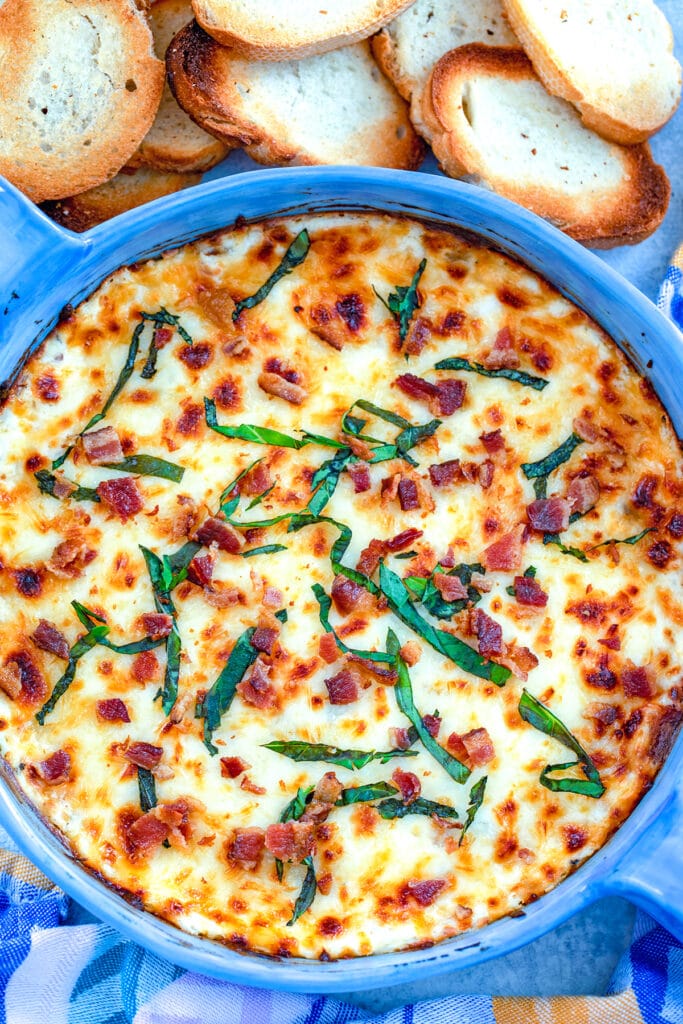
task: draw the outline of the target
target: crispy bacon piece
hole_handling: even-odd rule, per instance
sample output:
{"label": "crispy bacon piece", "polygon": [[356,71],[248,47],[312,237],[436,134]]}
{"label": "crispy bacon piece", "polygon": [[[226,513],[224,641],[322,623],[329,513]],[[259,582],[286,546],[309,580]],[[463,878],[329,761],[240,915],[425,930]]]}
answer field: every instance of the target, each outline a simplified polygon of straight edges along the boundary
{"label": "crispy bacon piece", "polygon": [[111,698],[97,701],[96,706],[96,711],[97,717],[103,721],[130,723],[130,718],[129,713],[126,705],[122,699],[118,698]]}
{"label": "crispy bacon piece", "polygon": [[443,573],[435,573],[433,577],[434,584],[445,601],[450,602],[469,599],[467,590],[460,579],[455,575],[450,575]]}
{"label": "crispy bacon piece", "polygon": [[[367,547],[362,550],[356,567],[358,571],[367,576],[372,576],[379,566],[380,559],[384,557],[387,552],[387,542],[380,540],[372,539]],[[334,597],[334,587],[331,595]]]}
{"label": "crispy bacon piece", "polygon": [[204,597],[207,602],[214,607],[219,608],[227,608],[239,603],[242,597],[241,591],[237,588],[231,585],[221,581],[216,581],[210,586],[204,586],[203,591]]}
{"label": "crispy bacon piece", "polygon": [[66,478],[61,471],[57,470],[55,474],[54,496],[59,499],[65,499],[71,496],[78,488],[76,484]]}
{"label": "crispy bacon piece", "polygon": [[275,690],[269,680],[269,668],[259,658],[254,664],[249,678],[240,682],[237,686],[237,691],[245,702],[260,709],[273,709],[277,703],[277,698]]}
{"label": "crispy bacon piece", "polygon": [[61,749],[56,751],[44,760],[35,765],[35,770],[39,777],[48,785],[58,785],[69,781],[71,774],[71,758],[67,751]]}
{"label": "crispy bacon piece", "polygon": [[338,612],[343,615],[347,615],[360,607],[367,607],[370,603],[371,597],[361,585],[340,574],[335,577],[331,591],[331,597]]}
{"label": "crispy bacon piece", "polygon": [[299,862],[312,854],[314,846],[315,832],[315,826],[311,823],[295,821],[273,824],[267,827],[265,835],[265,847],[275,857],[281,860]]}
{"label": "crispy bacon piece", "polygon": [[140,652],[135,656],[131,665],[131,674],[136,681],[141,684],[145,684],[154,681],[158,679],[160,666],[156,656],[152,650]]}
{"label": "crispy bacon piece", "polygon": [[529,522],[533,528],[539,531],[553,533],[558,533],[566,530],[569,524],[570,505],[567,500],[557,497],[546,499],[538,499],[530,503],[526,509]]}
{"label": "crispy bacon piece", "polygon": [[513,673],[523,680],[527,680],[529,672],[538,666],[538,659],[534,653],[524,646],[517,646],[514,641],[510,644],[506,645],[506,650],[504,654],[500,655],[497,659],[500,663],[510,668]]}
{"label": "crispy bacon piece", "polygon": [[431,335],[432,327],[431,321],[427,318],[419,316],[412,320],[404,348],[409,355],[419,355],[425,346]]}
{"label": "crispy bacon piece", "polygon": [[263,829],[258,827],[235,828],[233,839],[228,849],[227,856],[230,861],[234,861],[247,870],[253,870],[258,866],[263,852],[265,841],[265,833]]}
{"label": "crispy bacon piece", "polygon": [[487,657],[503,653],[502,627],[479,608],[474,612],[474,627],[478,640],[479,652],[482,656]]}
{"label": "crispy bacon piece", "polygon": [[586,442],[593,443],[597,441],[600,437],[600,429],[591,420],[584,416],[580,416],[573,420],[573,431]]}
{"label": "crispy bacon piece", "polygon": [[336,802],[339,798],[343,788],[341,783],[334,772],[327,772],[317,783],[310,802],[300,820],[303,822],[322,823],[333,809]]}
{"label": "crispy bacon piece", "polygon": [[300,384],[302,379],[300,374],[277,357],[271,357],[265,363],[263,369],[268,372],[274,373],[290,383]]}
{"label": "crispy bacon piece", "polygon": [[245,774],[240,783],[240,788],[245,791],[249,792],[256,795],[264,795],[266,792],[266,788],[254,783],[249,776]]}
{"label": "crispy bacon piece", "polygon": [[420,645],[417,641],[411,640],[405,643],[400,649],[400,655],[403,661],[410,667],[411,667],[418,663],[422,654],[422,649]]}
{"label": "crispy bacon piece", "polygon": [[412,373],[407,373],[398,376],[394,381],[395,385],[408,396],[415,399],[428,401],[434,398],[437,394],[437,389],[436,385]]}
{"label": "crispy bacon piece", "polygon": [[351,331],[355,333],[362,327],[365,321],[365,305],[361,296],[356,293],[351,293],[342,296],[336,301],[335,308],[340,317]]}
{"label": "crispy bacon piece", "polygon": [[622,669],[620,676],[622,688],[626,697],[648,700],[654,696],[654,688],[650,673],[647,667],[641,666],[635,666],[632,662],[627,662],[627,666]]}
{"label": "crispy bacon piece", "polygon": [[180,506],[170,520],[170,539],[174,541],[178,541],[186,537],[190,537],[196,528],[199,518],[199,510],[194,500],[188,495],[179,495],[176,500],[178,505]]}
{"label": "crispy bacon piece", "polygon": [[214,544],[221,550],[233,554],[239,553],[243,544],[243,540],[240,534],[220,518],[210,517],[201,526],[196,534],[196,539],[201,543],[207,546]]}
{"label": "crispy bacon piece", "polygon": [[476,767],[480,767],[489,763],[495,756],[495,749],[486,728],[481,727],[470,731],[460,737],[467,752],[468,759],[471,765]]}
{"label": "crispy bacon piece", "polygon": [[349,466],[349,471],[354,487],[354,493],[360,493],[368,491],[371,487],[371,479],[367,465],[354,463]]}
{"label": "crispy bacon piece", "polygon": [[514,577],[514,584],[515,596],[518,603],[522,605],[537,607],[545,607],[548,600],[548,596],[543,590],[538,582],[531,577],[519,576]]}
{"label": "crispy bacon piece", "polygon": [[672,548],[668,541],[664,539],[657,541],[648,548],[647,552],[647,556],[650,562],[658,568],[665,568],[673,554]]}
{"label": "crispy bacon piece", "polygon": [[171,633],[173,625],[172,615],[160,613],[144,613],[141,617],[142,625],[146,635],[156,640],[166,637]]}
{"label": "crispy bacon piece", "polygon": [[263,606],[268,609],[272,609],[281,608],[284,602],[284,596],[280,590],[272,586],[265,586],[262,602],[261,602]]}
{"label": "crispy bacon piece", "polygon": [[183,346],[177,353],[178,357],[188,368],[199,370],[206,366],[212,358],[213,352],[211,346],[205,343],[196,343],[190,346]]}
{"label": "crispy bacon piece", "polygon": [[524,526],[518,526],[484,549],[481,560],[486,571],[501,570],[513,571],[518,569],[521,563],[522,541]]}
{"label": "crispy bacon piece", "polygon": [[401,551],[407,548],[423,535],[423,531],[416,528],[408,528],[385,542],[386,550],[393,553]]}
{"label": "crispy bacon piece", "polygon": [[115,479],[102,481],[96,489],[103,504],[119,518],[122,522],[126,522],[142,510],[144,506],[143,498],[138,489],[136,481],[133,477],[123,477]]}
{"label": "crispy bacon piece", "polygon": [[192,825],[190,819],[190,814],[193,807],[200,806],[194,801],[182,798],[170,803],[160,803],[150,813],[154,815],[158,821],[162,822],[168,829],[169,837],[176,843],[182,847],[186,846],[192,835]]}
{"label": "crispy bacon piece", "polygon": [[467,386],[466,382],[456,379],[448,379],[435,384],[413,374],[408,373],[399,376],[394,382],[404,393],[416,399],[426,401],[434,412],[443,416],[450,415],[459,409],[463,403]]}
{"label": "crispy bacon piece", "polygon": [[407,477],[401,477],[398,483],[397,492],[400,505],[403,511],[408,511],[420,508],[420,502],[417,487],[414,481]]}
{"label": "crispy bacon piece", "polygon": [[106,426],[98,430],[82,435],[83,448],[89,463],[93,465],[100,465],[118,462],[125,458],[119,435],[112,426]]}
{"label": "crispy bacon piece", "polygon": [[679,512],[674,512],[666,526],[666,528],[670,535],[677,539],[683,538],[683,514]]}
{"label": "crispy bacon piece", "polygon": [[51,623],[45,619],[40,619],[39,623],[30,638],[37,648],[46,651],[66,660],[69,656],[69,646],[67,641],[63,634]]}
{"label": "crispy bacon piece", "polygon": [[259,387],[265,392],[273,396],[281,398],[291,404],[297,405],[301,405],[309,395],[305,388],[298,384],[293,383],[283,378],[279,374],[268,372],[262,372],[257,379]]}
{"label": "crispy bacon piece", "polygon": [[570,484],[566,497],[569,504],[569,509],[571,514],[577,513],[583,514],[590,510],[597,503],[600,493],[599,482],[591,475],[583,477],[576,477]]}
{"label": "crispy bacon piece", "polygon": [[342,350],[346,341],[349,337],[348,328],[336,309],[332,309],[322,304],[317,304],[304,311],[304,319],[309,330],[315,335],[338,351]]}
{"label": "crispy bacon piece", "polygon": [[0,688],[10,699],[15,700],[20,696],[22,689],[20,668],[16,661],[8,661],[6,665],[0,667]]}
{"label": "crispy bacon piece", "polygon": [[211,582],[215,563],[215,557],[214,552],[210,551],[202,555],[197,555],[189,562],[187,577],[191,582],[202,587],[208,586]]}
{"label": "crispy bacon piece", "polygon": [[636,485],[633,495],[633,503],[636,507],[643,508],[654,508],[653,495],[659,482],[657,477],[651,474],[647,474],[640,477]]}
{"label": "crispy bacon piece", "polygon": [[155,815],[154,811],[150,811],[129,824],[125,830],[125,841],[128,852],[132,859],[146,856],[160,847],[169,835],[169,827]]}
{"label": "crispy bacon piece", "polygon": [[500,429],[496,429],[495,431],[484,433],[478,437],[489,454],[496,454],[505,450],[505,442]]}
{"label": "crispy bacon piece", "polygon": [[341,656],[334,637],[332,633],[324,633],[319,639],[319,652],[320,656],[327,664],[331,664],[337,661]]}
{"label": "crispy bacon piece", "polygon": [[444,416],[451,415],[460,408],[463,404],[467,388],[467,382],[454,378],[442,381],[437,384],[437,410],[440,415]]}
{"label": "crispy bacon piece", "polygon": [[0,686],[11,698],[28,705],[36,705],[45,701],[47,694],[47,684],[44,677],[28,651],[20,650],[9,655],[4,667],[0,671]]}
{"label": "crispy bacon piece", "polygon": [[235,779],[245,772],[251,765],[238,756],[228,756],[220,758],[221,770],[221,776],[226,778]]}
{"label": "crispy bacon piece", "polygon": [[434,464],[430,466],[428,471],[432,485],[436,487],[446,487],[462,478],[460,463],[459,459],[454,459],[438,464]]}
{"label": "crispy bacon piece", "polygon": [[463,742],[461,735],[453,731],[448,737],[446,743],[446,747],[453,756],[463,763],[467,763],[469,756],[468,752]]}
{"label": "crispy bacon piece", "polygon": [[81,575],[85,568],[96,556],[96,552],[88,548],[84,541],[67,539],[57,545],[46,563],[47,570],[54,575],[63,578],[75,578]]}
{"label": "crispy bacon piece", "polygon": [[595,720],[599,722],[601,726],[606,727],[614,723],[619,716],[619,710],[615,705],[599,702],[590,702],[582,713],[584,718]]}
{"label": "crispy bacon piece", "polygon": [[407,728],[399,727],[390,727],[389,734],[391,746],[395,749],[406,750],[410,748],[411,744],[409,733]]}
{"label": "crispy bacon piece", "polygon": [[359,670],[361,677],[370,675],[374,681],[378,681],[383,684],[392,686],[396,683],[398,676],[396,669],[390,667],[386,664],[371,661],[359,655],[351,653],[347,655],[347,661],[352,663]]}
{"label": "crispy bacon piece", "polygon": [[163,755],[163,748],[155,746],[144,741],[140,741],[131,744],[123,753],[125,759],[139,767],[150,770],[156,767],[160,762]]}
{"label": "crispy bacon piece", "polygon": [[345,668],[338,673],[331,677],[324,679],[324,683],[328,691],[330,703],[334,705],[343,705],[352,703],[357,700],[359,695],[358,682],[359,681],[357,672],[350,668]]}
{"label": "crispy bacon piece", "polygon": [[258,627],[255,631],[250,642],[252,647],[258,651],[269,655],[272,654],[273,648],[280,632],[274,628]]}
{"label": "crispy bacon piece", "polygon": [[478,480],[483,489],[488,489],[491,485],[493,481],[495,469],[494,463],[490,459],[486,459],[480,464],[479,464],[477,472]]}
{"label": "crispy bacon piece", "polygon": [[519,367],[519,358],[513,347],[511,333],[509,327],[503,327],[497,334],[493,347],[482,359],[482,362],[487,369],[494,369],[509,368],[514,369]]}
{"label": "crispy bacon piece", "polygon": [[435,739],[438,735],[442,722],[441,718],[436,715],[427,714],[422,717],[422,722],[425,727],[431,736]]}
{"label": "crispy bacon piece", "polygon": [[422,881],[409,881],[406,885],[402,887],[401,896],[402,901],[406,902],[408,898],[414,899],[419,906],[424,907],[430,906],[435,900],[446,884],[446,880],[442,879],[430,879]]}
{"label": "crispy bacon piece", "polygon": [[272,486],[273,481],[267,463],[263,462],[259,462],[244,476],[239,486],[240,492],[245,495],[253,497],[261,494]]}
{"label": "crispy bacon piece", "polygon": [[367,462],[373,458],[374,450],[369,444],[360,438],[356,437],[352,434],[343,434],[343,439],[356,457]]}
{"label": "crispy bacon piece", "polygon": [[405,804],[409,804],[415,801],[421,795],[421,783],[418,777],[412,772],[405,772],[401,769],[397,767],[392,774],[392,780],[396,785],[400,792],[401,798]]}

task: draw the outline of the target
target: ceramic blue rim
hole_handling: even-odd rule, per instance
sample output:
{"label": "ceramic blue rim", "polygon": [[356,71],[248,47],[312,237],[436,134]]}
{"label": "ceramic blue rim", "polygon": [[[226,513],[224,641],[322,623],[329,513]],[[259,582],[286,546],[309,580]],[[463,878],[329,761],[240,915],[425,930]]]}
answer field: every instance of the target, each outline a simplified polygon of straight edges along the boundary
{"label": "ceramic blue rim", "polygon": [[[683,433],[683,403],[677,394],[677,382],[683,379],[683,343],[678,332],[649,301],[599,259],[543,221],[514,204],[474,186],[413,172],[334,167],[260,171],[221,179],[159,200],[78,236],[56,226],[6,182],[0,183],[0,379],[10,378],[25,352],[40,342],[67,303],[77,304],[118,266],[145,258],[230,224],[239,216],[251,219],[327,209],[369,209],[409,215],[475,233],[542,274],[599,322],[655,386],[680,437]],[[237,953],[209,940],[192,937],[126,903],[81,866],[31,808],[7,772],[0,767],[0,822],[30,859],[80,903],[137,942],[183,967],[240,983],[297,991],[335,992],[397,984],[484,962],[542,936],[587,904],[608,894],[624,895],[643,906],[683,940],[683,820],[678,783],[683,761],[683,738],[678,741],[651,790],[610,842],[561,884],[526,909],[523,917],[507,918],[432,948],[328,963],[295,959],[275,960]]]}

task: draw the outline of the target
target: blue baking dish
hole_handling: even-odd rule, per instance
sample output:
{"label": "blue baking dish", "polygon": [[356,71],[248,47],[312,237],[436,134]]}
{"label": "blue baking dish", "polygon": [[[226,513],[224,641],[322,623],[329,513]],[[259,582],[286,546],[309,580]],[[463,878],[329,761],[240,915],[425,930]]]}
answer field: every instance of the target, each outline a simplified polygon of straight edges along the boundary
{"label": "blue baking dish", "polygon": [[[668,411],[679,437],[683,436],[683,338],[648,300],[591,253],[527,211],[482,189],[429,175],[384,170],[334,167],[267,170],[228,177],[164,198],[78,236],[59,228],[11,186],[0,179],[0,380],[11,380],[24,358],[54,325],[64,306],[80,302],[112,271],[233,223],[238,216],[250,219],[329,209],[365,209],[405,214],[472,232],[535,269],[591,315],[624,350],[638,370],[650,379]],[[28,857],[71,896],[128,937],[185,968],[242,983],[295,991],[330,992],[385,986],[474,965],[533,941],[588,904],[607,895],[623,895],[644,908],[683,941],[683,735],[677,742],[650,791],[610,841],[560,885],[515,917],[509,917],[431,948],[328,963],[293,958],[280,960],[234,952],[218,943],[186,934],[129,904],[79,863],[33,809],[0,760],[0,822]]]}

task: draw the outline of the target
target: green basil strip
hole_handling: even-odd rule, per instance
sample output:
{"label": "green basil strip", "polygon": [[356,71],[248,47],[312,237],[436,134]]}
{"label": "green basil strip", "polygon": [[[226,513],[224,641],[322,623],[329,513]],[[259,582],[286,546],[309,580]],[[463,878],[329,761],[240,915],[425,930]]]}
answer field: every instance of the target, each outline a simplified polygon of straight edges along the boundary
{"label": "green basil strip", "polygon": [[375,662],[393,664],[395,659],[392,655],[379,651],[356,650],[348,647],[335,631],[328,620],[332,604],[331,599],[322,586],[316,583],[311,586],[319,606],[319,617],[324,629],[333,636],[337,645],[341,652],[354,655]]}
{"label": "green basil strip", "polygon": [[362,803],[370,802],[390,796],[398,792],[397,788],[388,783],[380,780],[380,782],[354,787],[343,789],[338,800],[336,802],[335,806],[347,806]]}
{"label": "green basil strip", "polygon": [[[557,740],[576,755],[578,761],[546,766],[541,775],[540,780],[545,787],[553,791],[580,793],[597,799],[606,791],[596,767],[588,754],[577,740],[554,714],[524,688],[518,707],[521,718],[537,730]],[[567,770],[576,766],[580,767],[586,777],[586,780],[569,778],[561,779],[550,778],[549,773]]]}
{"label": "green basil strip", "polygon": [[364,421],[352,418],[353,422],[349,424],[350,415],[354,408],[358,407],[378,418],[402,429],[406,429],[412,426],[409,420],[390,410],[384,409],[365,399],[358,399],[343,416],[341,427],[343,432],[353,434],[358,437],[362,437],[368,441],[382,443],[380,439],[368,437],[357,431],[358,424],[365,425]]}
{"label": "green basil strip", "polygon": [[583,439],[573,432],[561,445],[542,459],[534,462],[520,464],[521,468],[527,479],[532,479],[546,476],[552,472],[569,459],[574,450],[583,443]]}
{"label": "green basil strip", "polygon": [[169,583],[171,574],[170,565],[170,560],[165,563],[154,553],[140,544],[152,586],[157,613],[169,614],[175,618],[176,611],[169,592]]}
{"label": "green basil strip", "polygon": [[[262,456],[252,462],[239,473],[224,489],[219,499],[220,509],[228,518],[238,507],[241,496],[238,491],[232,498],[231,496],[241,481],[252,469],[263,461],[266,456]],[[215,413],[215,403],[214,405],[214,415]]]}
{"label": "green basil strip", "polygon": [[620,544],[635,545],[648,534],[654,531],[655,528],[647,528],[639,533],[626,538],[618,539],[609,539],[599,543],[588,549],[591,550],[595,550],[601,547],[612,544],[616,545]]}
{"label": "green basil strip", "polygon": [[456,370],[473,372],[485,377],[494,378],[504,378],[539,391],[543,390],[550,382],[546,379],[534,376],[522,371],[510,368],[490,369],[477,362],[472,362],[462,357],[451,357],[438,362],[434,368],[438,370]]}
{"label": "green basil strip", "polygon": [[[165,638],[154,638],[147,636],[138,641],[131,642],[126,644],[118,645],[103,637],[98,641],[99,645],[118,653],[126,655],[130,655],[154,649],[165,643]],[[71,603],[80,621],[89,631],[99,624],[106,624],[106,620],[74,599]]]}
{"label": "green basil strip", "polygon": [[483,802],[484,798],[487,781],[488,776],[484,776],[472,786],[469,796],[469,803],[466,816],[466,820],[460,838],[458,846],[461,846],[465,835],[474,821],[476,814]]}
{"label": "green basil strip", "polygon": [[319,515],[332,497],[335,491],[342,473],[354,457],[350,448],[342,448],[335,454],[333,458],[322,463],[311,479],[311,488],[314,493],[308,503],[307,510],[313,515]]}
{"label": "green basil strip", "polygon": [[188,541],[179,549],[170,555],[163,555],[163,580],[165,589],[170,591],[186,578],[188,568],[191,561],[204,545],[195,541]]}
{"label": "green basil strip", "polygon": [[287,609],[283,608],[275,613],[275,618],[284,624],[288,622],[288,613]]}
{"label": "green basil strip", "polygon": [[555,534],[544,534],[543,541],[544,545],[551,544],[558,547],[563,554],[573,557],[583,563],[588,563],[589,560],[585,553],[579,548],[567,546],[559,539],[559,535]]}
{"label": "green basil strip", "polygon": [[244,440],[256,443],[296,449],[301,449],[311,442],[305,439],[297,439],[274,429],[248,424],[243,424],[236,426],[220,426],[217,421],[216,406],[213,400],[205,397],[204,402],[206,423],[209,428],[225,437]]}
{"label": "green basil strip", "polygon": [[287,545],[277,544],[270,544],[249,549],[241,552],[241,556],[245,558],[263,554],[276,553],[287,549]]}
{"label": "green basil strip", "polygon": [[295,796],[285,807],[279,818],[280,823],[285,823],[291,820],[300,820],[310,802],[315,787],[311,785],[308,787],[300,787]]}
{"label": "green basil strip", "polygon": [[278,266],[259,289],[252,295],[244,298],[237,303],[232,315],[233,321],[237,320],[243,310],[252,308],[259,304],[267,297],[274,286],[285,276],[289,274],[305,260],[310,248],[310,238],[307,229],[303,229],[290,244]]}
{"label": "green basil strip", "polygon": [[406,457],[408,451],[414,447],[421,441],[434,434],[443,421],[438,419],[434,419],[422,425],[410,426],[402,430],[396,437],[395,442],[397,450],[401,456]]}
{"label": "green basil strip", "polygon": [[412,815],[437,816],[444,819],[459,819],[458,811],[450,806],[419,797],[410,803],[405,803],[398,799],[387,799],[379,803],[376,808],[382,818],[389,820]]}
{"label": "green basil strip", "polygon": [[[461,611],[470,603],[475,605],[481,601],[482,594],[471,584],[471,579],[474,572],[485,573],[483,567],[478,563],[470,564],[462,563],[447,572],[439,564],[428,578],[414,576],[410,576],[404,579],[404,584],[434,617],[445,620],[451,619],[453,615]],[[451,602],[445,601],[434,581],[437,572],[450,576],[457,576],[467,589],[468,597]]]}
{"label": "green basil strip", "polygon": [[212,756],[218,753],[218,748],[211,742],[213,734],[220,726],[222,717],[229,709],[235,695],[237,686],[258,656],[258,652],[250,643],[255,631],[255,627],[249,627],[238,638],[223,669],[205,697],[200,707],[198,717],[204,718],[204,743]]}
{"label": "green basil strip", "polygon": [[415,706],[413,696],[411,681],[407,667],[400,655],[400,644],[395,634],[390,629],[387,644],[388,653],[394,655],[398,678],[394,688],[394,692],[399,709],[409,720],[417,732],[420,742],[436,761],[441,765],[454,781],[461,783],[465,782],[471,773],[467,767],[441,747],[431,735],[423,723],[422,716]]}
{"label": "green basil strip", "polygon": [[139,799],[141,809],[145,814],[157,806],[157,796],[156,791],[155,778],[151,771],[142,767],[138,767],[138,777]]}
{"label": "green basil strip", "polygon": [[398,560],[403,560],[410,559],[416,556],[418,552],[414,550],[405,552],[399,553],[393,556]]}
{"label": "green basil strip", "polygon": [[[39,470],[34,475],[41,493],[47,494],[60,500],[55,493],[55,487],[57,483],[57,479],[53,474],[46,470]],[[100,502],[100,497],[96,490],[91,488],[74,485],[76,489],[68,495],[68,498],[78,501],[86,501]]]}
{"label": "green basil strip", "polygon": [[317,883],[315,870],[312,857],[308,856],[302,861],[302,865],[306,865],[307,869],[300,893],[295,903],[292,916],[286,924],[289,927],[293,925],[311,905],[314,899],[317,888]]}
{"label": "green basil strip", "polygon": [[416,756],[417,752],[412,750],[366,751],[352,749],[346,750],[330,745],[309,743],[304,741],[273,741],[262,745],[266,748],[298,762],[307,762],[311,761],[331,763],[350,769],[361,769],[372,761],[378,761],[383,764],[396,757]]}
{"label": "green basil strip", "polygon": [[166,555],[165,562],[147,548],[140,546],[148,571],[152,585],[156,610],[161,613],[171,615],[173,620],[172,629],[165,641],[166,655],[166,663],[163,686],[160,692],[163,710],[166,715],[170,714],[177,698],[180,667],[181,639],[177,627],[175,607],[171,598],[168,586],[169,580],[169,562]]}
{"label": "green basil strip", "polygon": [[181,639],[174,619],[172,631],[166,639],[166,657],[167,661],[164,678],[164,683],[161,693],[162,708],[165,714],[169,715],[175,704],[178,693],[178,682],[180,670]]}
{"label": "green basil strip", "polygon": [[409,592],[401,578],[386,566],[384,562],[380,562],[379,576],[380,588],[393,612],[437,651],[447,657],[460,668],[480,678],[486,679],[502,687],[511,674],[509,669],[494,662],[487,661],[477,652],[458,638],[443,630],[436,629],[421,616],[410,599]]}
{"label": "green basil strip", "polygon": [[102,624],[106,624],[106,619],[95,612],[89,609],[80,602],[73,600],[71,604],[81,624],[85,626],[86,630],[89,631],[96,626]]}
{"label": "green basil strip", "polygon": [[109,627],[105,625],[98,625],[90,629],[88,633],[77,641],[70,649],[67,668],[55,685],[50,697],[35,715],[36,720],[42,726],[48,714],[52,712],[60,699],[67,690],[73,681],[79,660],[109,633]]}
{"label": "green basil strip", "polygon": [[377,296],[383,304],[392,314],[399,325],[399,336],[402,345],[407,335],[412,318],[421,304],[418,295],[418,284],[427,264],[427,260],[423,258],[420,263],[413,277],[409,286],[396,286],[396,291],[389,294],[386,300],[373,288]]}
{"label": "green basil strip", "polygon": [[272,492],[276,485],[276,482],[273,482],[269,487],[259,494],[253,498],[253,499],[247,506],[246,510],[249,511],[253,508],[257,506]]}
{"label": "green basil strip", "polygon": [[124,458],[121,462],[104,464],[106,468],[136,475],[156,477],[171,480],[175,482],[181,482],[186,468],[148,454],[141,453]]}
{"label": "green basil strip", "polygon": [[[126,360],[113,389],[101,410],[92,417],[77,436],[80,437],[92,427],[102,420],[132,374],[139,349],[140,338],[145,325],[144,320],[136,326],[133,333]],[[73,443],[57,459],[52,462],[52,469],[57,469],[62,465],[74,448]]]}
{"label": "green basil strip", "polygon": [[164,307],[160,307],[159,312],[150,314],[144,312],[140,314],[143,320],[154,323],[154,329],[145,364],[140,376],[145,379],[151,379],[156,373],[157,358],[159,349],[157,345],[157,332],[162,325],[175,327],[185,343],[191,346],[194,340],[180,323],[179,316],[170,313]]}

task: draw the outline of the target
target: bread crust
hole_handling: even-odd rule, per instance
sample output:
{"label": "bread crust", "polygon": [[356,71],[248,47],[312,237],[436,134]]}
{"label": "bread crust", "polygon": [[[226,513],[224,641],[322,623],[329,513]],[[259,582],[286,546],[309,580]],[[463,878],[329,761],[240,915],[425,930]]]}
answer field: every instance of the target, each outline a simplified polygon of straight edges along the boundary
{"label": "bread crust", "polygon": [[[229,145],[242,144],[253,159],[263,164],[300,164],[351,163],[416,169],[424,154],[423,144],[412,128],[405,104],[384,79],[376,81],[377,103],[383,107],[372,121],[355,123],[342,159],[323,131],[316,133],[315,145],[308,146],[295,137],[289,126],[270,111],[248,99],[248,86],[258,80],[267,65],[245,63],[235,52],[220,45],[193,21],[175,37],[167,51],[168,80],[176,100],[197,124]],[[368,43],[343,50],[347,60],[357,60],[361,69],[372,61]],[[301,94],[300,103],[315,108],[317,96]],[[298,67],[293,63],[292,76],[298,76]],[[321,65],[320,78],[325,78],[325,68]]]}
{"label": "bread crust", "polygon": [[[468,177],[546,218],[571,236],[587,245],[604,248],[638,242],[649,236],[661,223],[669,203],[670,185],[664,170],[654,162],[648,144],[630,147],[604,142],[605,160],[618,160],[622,172],[617,186],[602,183],[570,192],[540,178],[531,185],[520,181],[523,176],[513,168],[507,177],[495,172],[487,163],[464,110],[463,90],[474,77],[492,78],[504,82],[527,80],[540,83],[529,60],[521,49],[488,47],[470,44],[451,51],[438,62],[433,71],[423,107],[423,115],[434,134],[434,151],[446,173],[455,177]],[[584,132],[576,115],[578,133]]]}
{"label": "bread crust", "polygon": [[132,0],[107,0],[106,6],[94,0],[50,0],[6,0],[0,8],[0,94],[3,98],[0,113],[0,172],[35,201],[60,198],[84,191],[109,179],[131,158],[153,121],[161,98],[164,81],[164,64],[156,58],[145,8]]}
{"label": "bread crust", "polygon": [[[265,19],[259,21],[257,0],[254,5],[256,9],[248,15],[239,11],[236,5],[220,0],[191,0],[196,20],[216,41],[231,48],[242,57],[254,60],[283,61],[321,54],[366,39],[410,6],[415,0],[367,0],[356,18],[340,16],[334,8],[342,5],[332,4],[329,11],[320,12],[320,17],[297,26],[289,19],[285,28],[279,30]],[[332,17],[332,25],[327,24],[323,16]]]}
{"label": "bread crust", "polygon": [[[609,140],[625,145],[634,145],[645,141],[662,127],[674,114],[680,102],[681,88],[681,68],[673,58],[673,35],[667,22],[668,43],[659,54],[653,53],[650,60],[651,74],[649,81],[635,80],[624,101],[615,92],[608,95],[597,89],[592,94],[583,84],[579,84],[567,60],[569,53],[560,53],[543,34],[541,27],[534,21],[524,0],[503,0],[509,20],[536,72],[548,91],[574,104],[580,114],[585,125]],[[664,74],[662,67],[668,62],[672,76],[677,73],[677,82],[670,81],[671,100],[665,103],[656,86],[658,76]],[[653,16],[665,22],[662,12],[652,4]],[[608,44],[605,49],[605,59],[609,59],[610,48]],[[607,5],[614,0],[600,0]]]}

